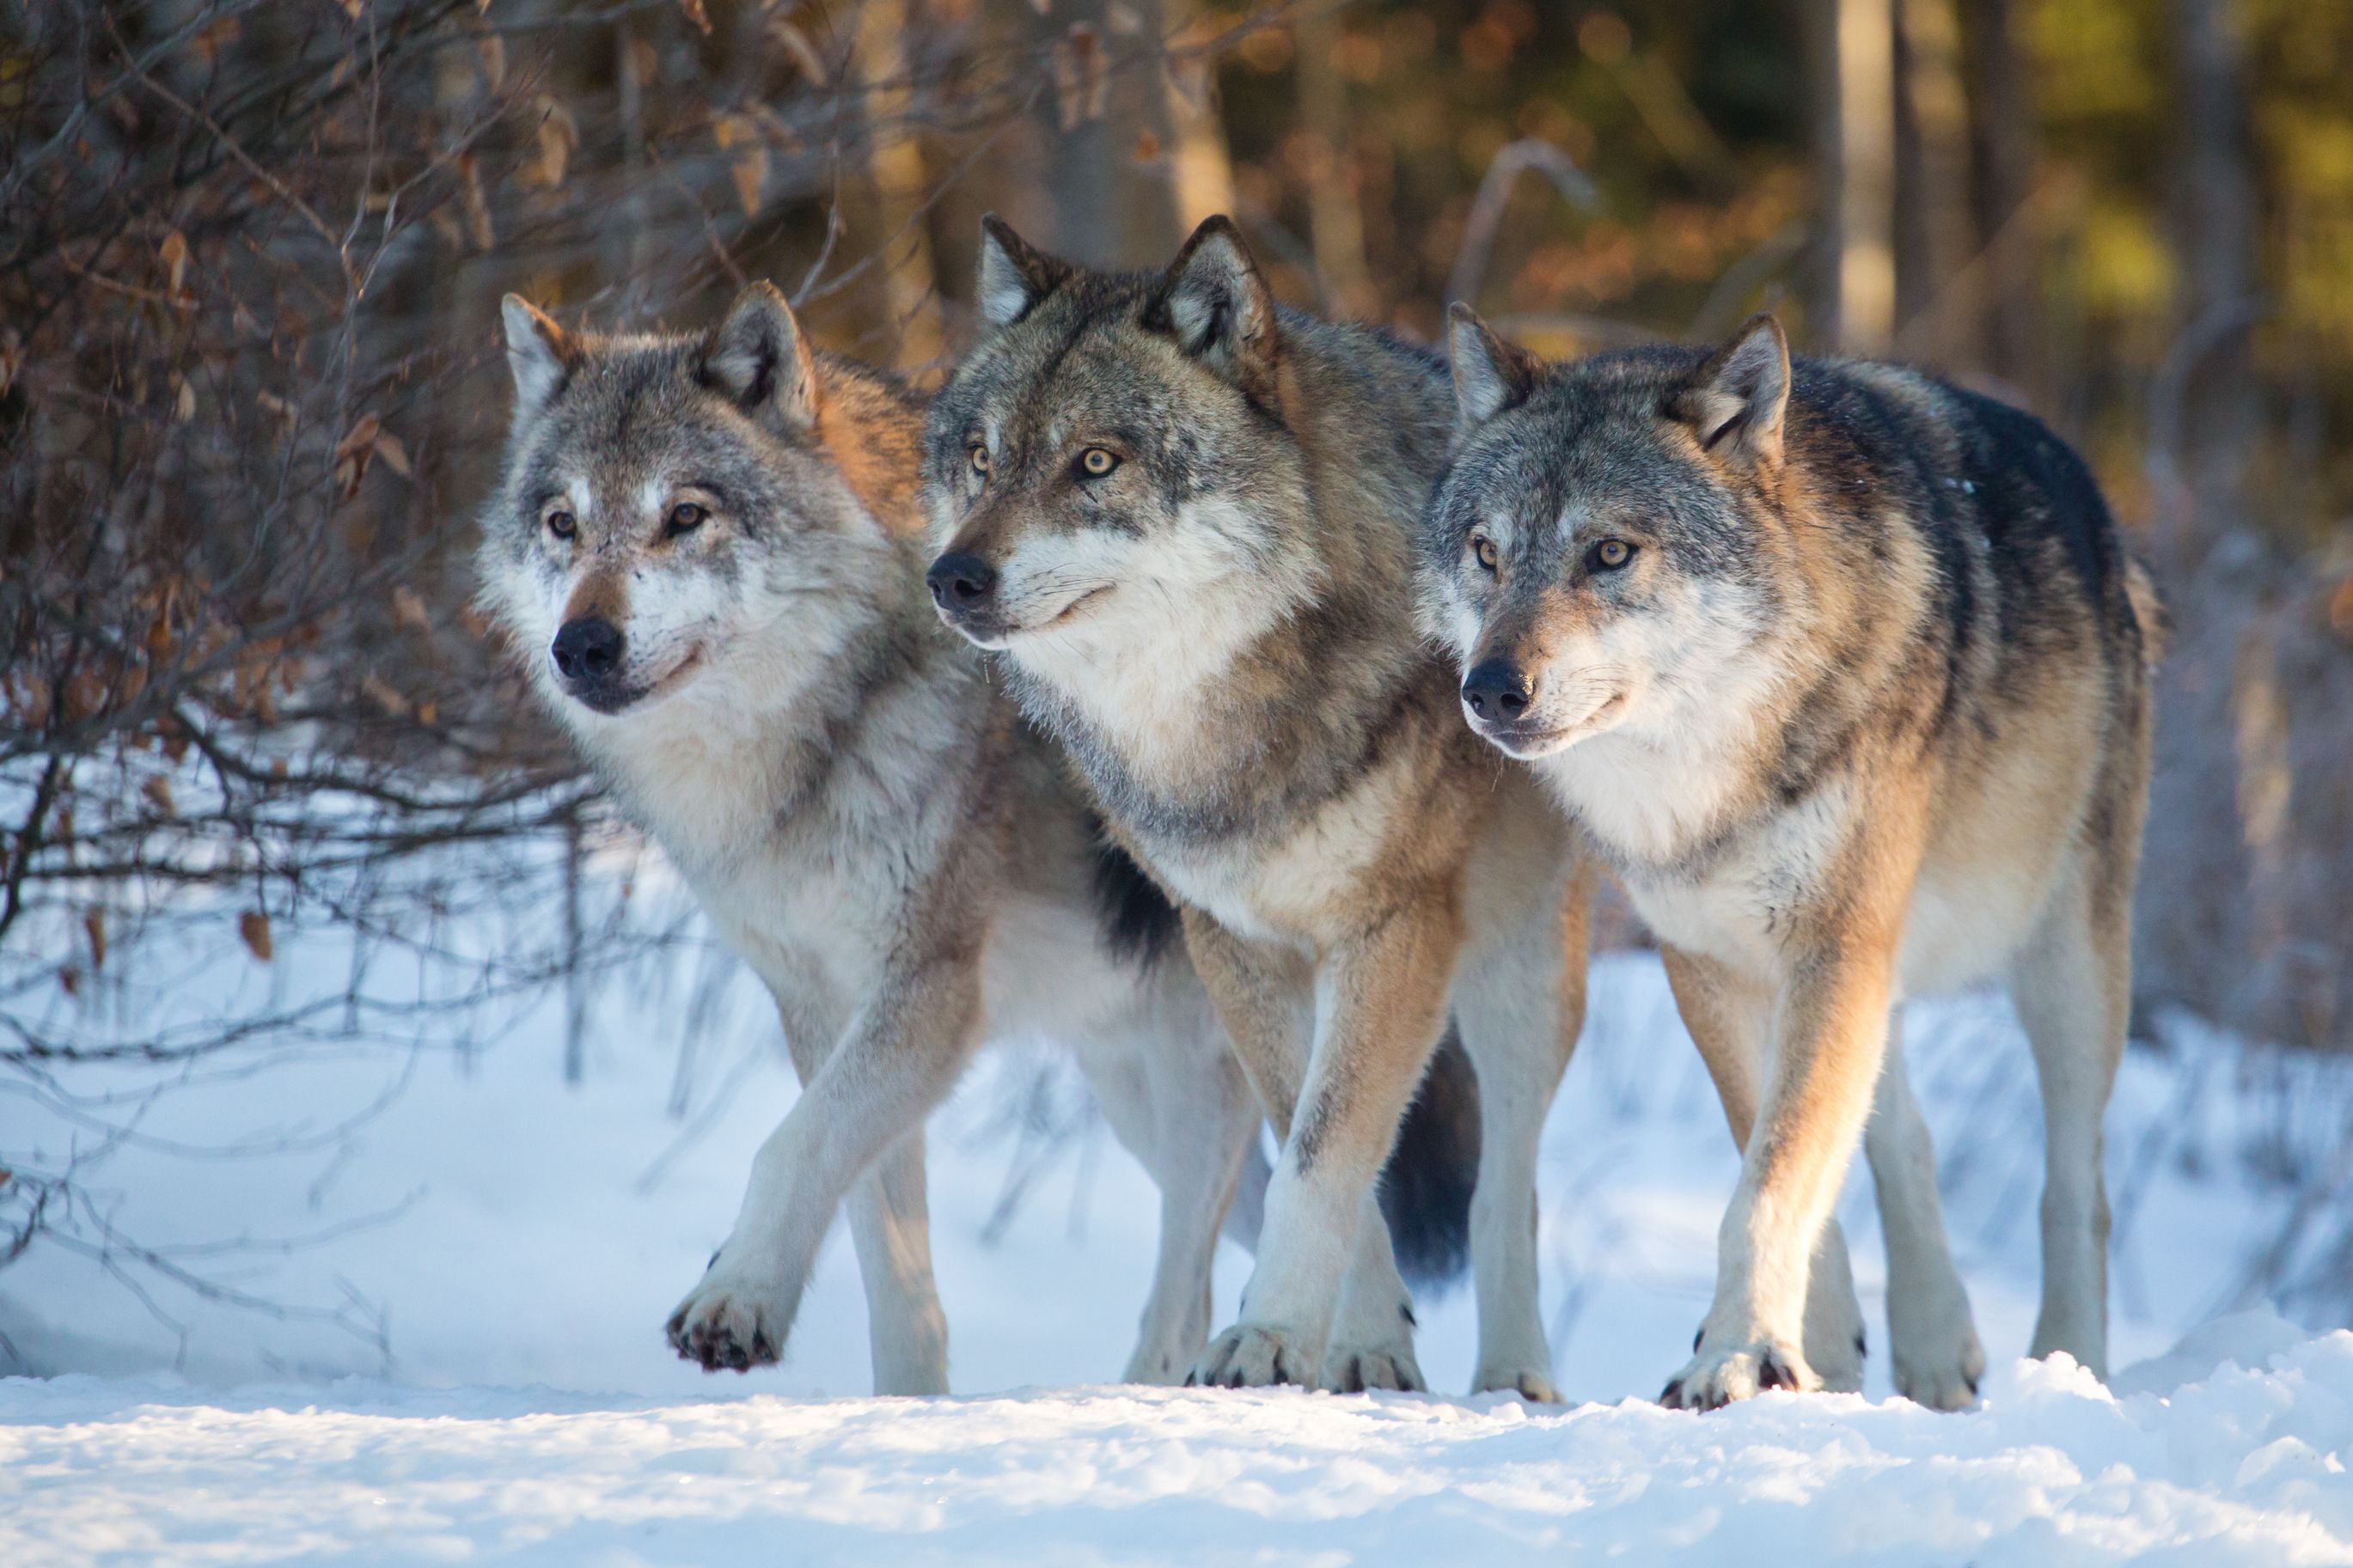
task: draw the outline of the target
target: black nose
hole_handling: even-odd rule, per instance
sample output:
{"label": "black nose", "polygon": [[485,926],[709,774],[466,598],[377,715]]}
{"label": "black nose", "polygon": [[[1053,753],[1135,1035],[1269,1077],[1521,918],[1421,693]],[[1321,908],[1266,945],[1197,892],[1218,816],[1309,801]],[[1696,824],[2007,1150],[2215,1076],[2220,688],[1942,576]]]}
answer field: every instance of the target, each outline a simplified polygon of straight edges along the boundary
{"label": "black nose", "polygon": [[1474,668],[1465,679],[1461,689],[1462,700],[1480,719],[1504,722],[1518,719],[1529,707],[1533,694],[1533,682],[1523,669],[1504,659],[1491,659]]}
{"label": "black nose", "polygon": [[972,606],[990,593],[997,580],[997,570],[976,556],[961,551],[942,554],[928,570],[925,580],[936,605],[950,611]]}
{"label": "black nose", "polygon": [[550,652],[558,672],[568,681],[595,681],[609,677],[619,668],[625,638],[619,628],[600,616],[588,616],[567,622],[557,631]]}

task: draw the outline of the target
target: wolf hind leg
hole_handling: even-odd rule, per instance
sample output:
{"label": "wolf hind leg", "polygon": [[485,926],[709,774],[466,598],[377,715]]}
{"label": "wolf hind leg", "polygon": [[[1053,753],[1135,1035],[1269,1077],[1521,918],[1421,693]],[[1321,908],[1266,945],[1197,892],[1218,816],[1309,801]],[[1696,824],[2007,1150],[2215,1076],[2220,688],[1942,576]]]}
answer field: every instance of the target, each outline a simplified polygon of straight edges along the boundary
{"label": "wolf hind leg", "polygon": [[[1766,1071],[1766,1037],[1775,1001],[1771,989],[1714,961],[1662,945],[1662,953],[1679,1011],[1714,1082],[1736,1147],[1746,1150]],[[1802,1335],[1804,1355],[1824,1392],[1860,1392],[1867,1340],[1842,1230],[1833,1216],[1817,1238],[1809,1272]]]}
{"label": "wolf hind leg", "polygon": [[846,1207],[867,1301],[875,1393],[887,1395],[943,1394],[947,1394],[947,1325],[936,1290],[930,1253],[923,1129],[919,1124],[902,1137],[852,1188]]}
{"label": "wolf hind leg", "polygon": [[2106,1255],[2111,1216],[2103,1174],[2103,1118],[2126,1042],[2130,1010],[2129,874],[2120,889],[2094,889],[2079,875],[2063,880],[2041,925],[2015,964],[2010,992],[2038,1068],[2046,1131],[2046,1183],[2041,1204],[2042,1300],[2029,1353],[2039,1359],[2062,1351],[2105,1380],[2106,1373]]}
{"label": "wolf hind leg", "polygon": [[1887,1048],[1865,1137],[1865,1149],[1882,1218],[1888,1262],[1887,1304],[1894,1382],[1901,1394],[1925,1406],[1947,1411],[1974,1405],[1985,1361],[1965,1288],[1955,1266],[1941,1213],[1932,1139],[1909,1084],[1903,1048],[1900,1007],[1890,1012]]}
{"label": "wolf hind leg", "polygon": [[1188,976],[1164,981],[1134,1027],[1082,1052],[1100,1105],[1115,1134],[1149,1171],[1160,1191],[1160,1230],[1155,1274],[1124,1382],[1159,1384],[1180,1383],[1205,1344],[1211,1326],[1213,1268],[1217,1242],[1258,1141],[1260,1109],[1205,997]]}
{"label": "wolf hind leg", "polygon": [[1561,1402],[1539,1300],[1537,1173],[1542,1130],[1583,1026],[1592,871],[1572,833],[1536,801],[1549,832],[1551,858],[1521,830],[1486,835],[1470,877],[1470,931],[1454,992],[1455,1016],[1478,1078],[1482,1135],[1471,1222],[1471,1248],[1479,1317],[1479,1351],[1471,1393],[1510,1392],[1539,1404]]}

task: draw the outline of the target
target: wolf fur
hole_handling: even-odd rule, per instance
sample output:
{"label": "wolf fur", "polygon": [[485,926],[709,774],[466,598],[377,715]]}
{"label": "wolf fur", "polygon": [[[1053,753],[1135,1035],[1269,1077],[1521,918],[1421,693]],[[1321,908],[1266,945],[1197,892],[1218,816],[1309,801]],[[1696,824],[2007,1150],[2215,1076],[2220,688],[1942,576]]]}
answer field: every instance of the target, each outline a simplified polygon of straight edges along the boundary
{"label": "wolf fur", "polygon": [[1525,775],[1467,736],[1454,713],[1453,679],[1421,643],[1409,607],[1410,531],[1446,452],[1453,416],[1440,361],[1384,334],[1279,309],[1230,222],[1210,219],[1163,274],[1091,273],[1038,253],[994,217],[985,222],[978,300],[988,327],[934,404],[925,461],[938,557],[929,575],[942,615],[980,646],[997,651],[1023,709],[1066,746],[1119,838],[1184,907],[1187,945],[1284,1142],[1240,1322],[1212,1342],[1196,1370],[1203,1384],[1420,1387],[1409,1306],[1371,1190],[1451,1009],[1478,1074],[1482,1132],[1471,1232],[1481,1327],[1476,1387],[1557,1398],[1536,1302],[1535,1169],[1537,1135],[1582,1021],[1587,877],[1569,834]]}
{"label": "wolf fur", "polygon": [[2042,1299],[2032,1353],[2063,1352],[2105,1375],[2106,1209],[2100,1123],[2127,1029],[2130,906],[2147,789],[2157,605],[2080,458],[2029,415],[1900,368],[1790,358],[1779,325],[1759,316],[1718,352],[1645,348],[1548,368],[1503,342],[1459,306],[1451,339],[1465,432],[1423,530],[1425,622],[1456,655],[1470,727],[1532,767],[1607,858],[1662,944],[1680,1009],[1720,1088],[1745,1163],[1720,1235],[1718,1286],[1692,1360],[1666,1386],[1667,1403],[1705,1408],[1767,1388],[1822,1385],[1805,1322],[1810,1282],[1838,1247],[1829,1212],[1862,1136],[1885,1221],[1897,1385],[1931,1405],[1973,1401],[1983,1357],[1941,1225],[1928,1137],[1889,1038],[1901,999],[2001,976],[2033,1045],[2047,1125]]}
{"label": "wolf fur", "polygon": [[1116,1134],[1153,1173],[1163,1193],[1159,1259],[1127,1378],[1169,1383],[1188,1368],[1208,1332],[1211,1253],[1230,1199],[1247,1243],[1264,1177],[1257,1107],[1173,932],[1174,912],[1112,845],[1049,746],[994,690],[969,648],[937,626],[921,581],[925,552],[913,493],[922,405],[879,372],[808,348],[781,295],[755,283],[712,333],[614,338],[569,333],[517,297],[503,306],[517,398],[505,481],[489,511],[480,561],[485,601],[515,645],[534,689],[629,813],[663,846],[727,941],[772,991],[804,1092],[759,1152],[735,1226],[667,1327],[677,1352],[710,1370],[778,1360],[820,1243],[845,1196],[868,1298],[877,1391],[940,1394],[947,1388],[946,1329],[930,1273],[922,1125],[983,1036],[1032,1032],[1072,1046]]}

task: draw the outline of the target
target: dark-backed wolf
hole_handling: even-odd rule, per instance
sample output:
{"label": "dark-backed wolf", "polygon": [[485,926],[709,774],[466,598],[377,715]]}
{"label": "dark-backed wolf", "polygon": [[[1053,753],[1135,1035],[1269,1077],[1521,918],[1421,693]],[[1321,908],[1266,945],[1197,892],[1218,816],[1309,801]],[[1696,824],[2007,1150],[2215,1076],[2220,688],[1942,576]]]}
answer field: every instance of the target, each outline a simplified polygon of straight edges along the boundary
{"label": "dark-backed wolf", "polygon": [[2158,605],[2080,458],[2028,414],[1907,371],[1879,364],[1790,359],[1779,325],[1759,316],[1718,352],[1645,348],[1548,368],[1501,342],[1459,306],[1451,338],[1465,432],[1423,531],[1426,621],[1458,658],[1469,726],[1535,770],[1606,856],[1662,942],[1680,1009],[1722,1091],[1745,1163],[1720,1235],[1717,1289],[1691,1363],[1667,1384],[1667,1403],[1705,1408],[1767,1388],[1820,1385],[1799,1340],[1810,1272],[1858,1137],[1864,1138],[1886,1225],[1896,1381],[1925,1404],[1970,1401],[1983,1358],[1941,1226],[1928,1140],[1889,1037],[1901,999],[2000,976],[2014,997],[2040,1075],[2047,1137],[2042,1298],[2032,1353],[2063,1352],[2105,1375],[2105,1237],[2101,1121],[2127,1029],[2130,910],[2150,755],[2149,673],[2160,645]]}
{"label": "dark-backed wolf", "polygon": [[1371,1205],[1372,1185],[1451,1008],[1477,1070],[1484,1128],[1471,1232],[1482,1333],[1475,1387],[1557,1397],[1536,1301],[1535,1178],[1537,1136],[1582,1020],[1585,864],[1533,782],[1462,731],[1449,673],[1422,643],[1410,607],[1411,531],[1447,449],[1454,416],[1440,360],[1383,334],[1281,310],[1229,222],[1206,222],[1164,273],[1107,276],[1041,256],[994,217],[985,223],[978,305],[988,327],[934,404],[925,460],[939,555],[928,576],[944,617],[1002,660],[1024,709],[1064,743],[1121,841],[1184,906],[1188,947],[1284,1140],[1240,1323],[1213,1340],[1197,1371],[1204,1384],[1419,1387],[1410,1305]]}
{"label": "dark-backed wolf", "polygon": [[1159,1259],[1128,1378],[1173,1382],[1208,1337],[1211,1254],[1230,1199],[1244,1240],[1255,1227],[1259,1110],[1176,938],[1175,912],[1113,847],[1050,750],[992,689],[970,648],[940,629],[925,598],[922,530],[913,500],[922,405],[879,372],[808,348],[781,295],[754,284],[712,333],[617,337],[569,333],[517,297],[503,307],[517,401],[505,481],[486,519],[483,597],[523,658],[533,686],[631,815],[664,847],[723,936],[773,992],[805,1091],[760,1152],[734,1227],[667,1330],[680,1355],[714,1370],[778,1360],[821,1240],[845,1196],[868,1298],[878,1392],[944,1393],[947,1335],[931,1275],[921,1126],[983,1036],[1034,1032],[1073,1047],[1118,1137],[1156,1177],[1163,1197]]}

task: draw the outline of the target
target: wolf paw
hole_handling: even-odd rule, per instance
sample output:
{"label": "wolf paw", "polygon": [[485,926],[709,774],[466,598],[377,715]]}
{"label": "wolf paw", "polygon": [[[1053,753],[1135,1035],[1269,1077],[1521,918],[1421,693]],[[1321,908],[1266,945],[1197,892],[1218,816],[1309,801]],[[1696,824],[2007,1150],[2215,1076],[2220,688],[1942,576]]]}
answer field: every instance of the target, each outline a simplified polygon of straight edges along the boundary
{"label": "wolf paw", "polygon": [[1213,1338],[1186,1380],[1187,1386],[1240,1388],[1285,1384],[1305,1385],[1311,1382],[1309,1365],[1303,1352],[1277,1331],[1255,1325],[1239,1323]]}
{"label": "wolf paw", "polygon": [[1327,1354],[1318,1385],[1328,1392],[1358,1393],[1373,1390],[1426,1392],[1426,1385],[1409,1341],[1377,1346],[1335,1345]]}
{"label": "wolf paw", "polygon": [[681,1358],[699,1364],[708,1373],[728,1368],[739,1372],[780,1361],[787,1317],[774,1289],[733,1273],[722,1273],[715,1266],[671,1314],[666,1327],[667,1339]]}
{"label": "wolf paw", "polygon": [[1489,1370],[1482,1369],[1474,1378],[1471,1392],[1473,1396],[1490,1393],[1513,1393],[1530,1404],[1558,1405],[1566,1403],[1547,1372],[1508,1369]]}
{"label": "wolf paw", "polygon": [[1984,1352],[1973,1327],[1964,1321],[1958,1336],[1930,1355],[1906,1355],[1901,1346],[1893,1359],[1893,1377],[1898,1393],[1926,1407],[1941,1411],[1957,1411],[1974,1407],[1979,1400],[1978,1387],[1985,1365]]}
{"label": "wolf paw", "polygon": [[1820,1384],[1795,1348],[1761,1341],[1713,1351],[1703,1350],[1665,1386],[1660,1403],[1671,1408],[1707,1411],[1774,1389],[1806,1393],[1819,1388]]}

